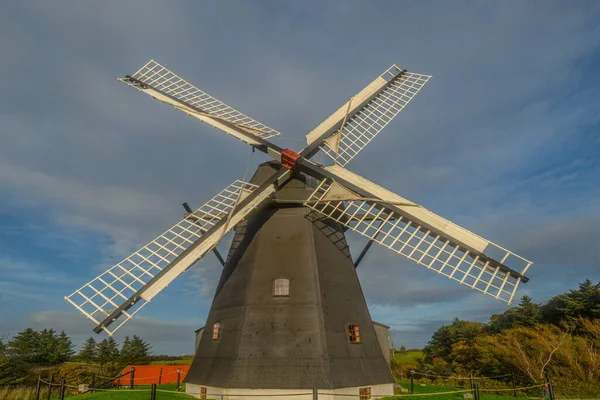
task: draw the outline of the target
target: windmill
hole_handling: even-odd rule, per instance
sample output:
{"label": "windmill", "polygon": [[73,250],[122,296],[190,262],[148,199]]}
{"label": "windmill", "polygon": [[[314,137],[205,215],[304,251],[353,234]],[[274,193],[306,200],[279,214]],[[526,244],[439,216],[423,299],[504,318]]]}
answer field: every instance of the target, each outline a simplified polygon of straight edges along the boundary
{"label": "windmill", "polygon": [[[261,164],[249,182],[236,180],[195,211],[185,203],[186,213],[182,220],[136,252],[66,297],[67,301],[96,324],[94,331],[113,334],[174,280],[212,250],[224,267],[195,357],[187,379],[187,390],[202,397],[205,393],[242,395],[252,389],[254,395],[316,388],[337,394],[368,396],[393,394],[393,379],[384,360],[355,270],[373,243],[377,243],[431,271],[510,304],[520,283],[528,280],[525,274],[531,262],[344,168],[414,97],[431,77],[392,66],[306,135],[307,146],[299,152],[279,147],[269,139],[281,133],[233,109],[152,60],[135,73],[119,80],[216,128],[269,155],[274,161]],[[356,261],[352,261],[344,234],[350,229],[369,239]],[[225,261],[215,247],[230,230],[234,230],[233,242]],[[333,160],[332,166],[322,166],[311,159],[320,150]]]}

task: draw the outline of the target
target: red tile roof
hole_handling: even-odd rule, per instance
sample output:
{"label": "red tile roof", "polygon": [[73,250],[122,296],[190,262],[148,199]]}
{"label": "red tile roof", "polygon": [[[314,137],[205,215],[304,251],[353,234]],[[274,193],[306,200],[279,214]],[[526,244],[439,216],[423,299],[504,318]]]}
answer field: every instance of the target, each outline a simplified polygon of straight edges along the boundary
{"label": "red tile roof", "polygon": [[[134,385],[149,385],[154,383],[158,384],[173,383],[177,383],[177,370],[181,369],[180,381],[182,383],[189,370],[190,366],[188,365],[127,365],[121,372],[122,375],[130,371],[133,367],[135,368],[134,379]],[[121,377],[120,382],[121,385],[130,385],[130,375],[128,374]],[[113,384],[118,384],[118,380],[114,380]]]}

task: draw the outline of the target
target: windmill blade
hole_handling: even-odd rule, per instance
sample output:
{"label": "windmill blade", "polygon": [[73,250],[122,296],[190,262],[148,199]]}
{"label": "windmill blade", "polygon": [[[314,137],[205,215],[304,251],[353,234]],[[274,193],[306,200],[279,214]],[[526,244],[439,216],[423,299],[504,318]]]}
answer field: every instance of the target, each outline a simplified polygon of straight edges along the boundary
{"label": "windmill blade", "polygon": [[[103,330],[111,335],[150,301],[160,291],[214,247],[226,231],[232,228],[261,202],[274,191],[273,186],[258,192],[257,186],[238,179],[198,209],[142,248],[66,297],[64,298],[86,316],[97,324],[96,332]],[[114,329],[109,331],[108,326],[119,319],[119,325]],[[203,245],[197,246],[200,241]]]}
{"label": "windmill blade", "polygon": [[151,60],[133,75],[124,77],[119,80],[162,102],[170,105],[239,139],[250,145],[257,145],[262,144],[262,140],[275,136],[281,133],[261,123],[234,109],[204,92],[153,60]]}
{"label": "windmill blade", "polygon": [[[352,98],[306,136],[307,143],[312,152],[320,148],[338,165],[344,166],[350,161],[388,124],[399,114],[427,82],[432,76],[405,71],[393,65],[360,92]],[[302,154],[308,156],[312,154]]]}
{"label": "windmill blade", "polygon": [[[533,263],[441,217],[430,211],[379,186],[374,183],[339,166],[326,167],[327,176],[323,179],[305,204],[315,211],[338,222],[397,253],[429,269],[468,286],[510,304],[520,283],[529,280],[523,275]],[[521,267],[521,272],[514,269]]]}

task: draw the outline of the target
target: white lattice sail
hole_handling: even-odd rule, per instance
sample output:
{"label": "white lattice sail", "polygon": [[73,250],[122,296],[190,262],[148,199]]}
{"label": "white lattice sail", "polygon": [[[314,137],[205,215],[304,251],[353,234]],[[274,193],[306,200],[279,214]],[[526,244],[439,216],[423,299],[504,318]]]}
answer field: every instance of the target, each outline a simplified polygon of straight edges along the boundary
{"label": "white lattice sail", "polygon": [[[243,181],[237,180],[195,211],[155,239],[122,261],[69,295],[65,299],[86,316],[98,325],[114,310],[136,293],[153,278],[191,245],[200,238],[202,234],[231,213],[237,202],[255,190],[257,186]],[[155,293],[150,294],[142,294],[134,306],[123,312],[123,320],[112,330],[102,327],[110,336],[150,301]]]}
{"label": "white lattice sail", "polygon": [[[522,279],[523,275],[532,263],[525,259],[437,215],[430,211],[340,167],[326,168],[344,179],[377,195],[377,198],[362,198],[331,179],[323,179],[307,201],[306,205],[321,214],[348,227],[352,230],[425,267],[449,278],[510,304]],[[499,254],[498,261],[490,254]],[[401,212],[393,211],[389,206],[393,206]],[[511,265],[516,268],[521,267],[521,272],[517,272]]]}
{"label": "white lattice sail", "polygon": [[[369,85],[351,99],[321,124],[307,135],[307,143],[311,143],[333,127],[340,126],[332,135],[327,138],[321,148],[336,164],[344,166],[349,162],[395,118],[418,93],[432,76],[405,71],[393,65]],[[368,99],[368,102],[357,110],[352,108]]]}
{"label": "white lattice sail", "polygon": [[[210,116],[227,121],[252,133],[264,139],[279,135],[278,131],[265,125],[234,109],[191,84],[152,59],[131,77],[140,82],[135,82],[127,78],[120,78],[121,81],[164,102],[168,103],[189,113],[198,110]],[[168,98],[163,98],[154,91],[158,91],[162,94],[167,95],[191,107],[190,109],[186,109],[177,104],[170,102]]]}

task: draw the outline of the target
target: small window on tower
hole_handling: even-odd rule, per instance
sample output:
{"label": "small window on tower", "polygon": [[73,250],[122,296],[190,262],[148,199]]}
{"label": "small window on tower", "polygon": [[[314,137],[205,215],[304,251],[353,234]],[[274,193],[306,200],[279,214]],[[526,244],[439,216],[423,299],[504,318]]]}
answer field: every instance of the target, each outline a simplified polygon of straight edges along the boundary
{"label": "small window on tower", "polygon": [[359,400],[371,400],[371,387],[366,387],[364,388],[359,388]]}
{"label": "small window on tower", "polygon": [[218,321],[213,324],[213,332],[212,339],[213,341],[218,340],[220,340],[221,336],[221,323],[222,322]]}
{"label": "small window on tower", "polygon": [[360,343],[360,337],[359,326],[355,324],[351,324],[347,326],[347,330],[348,338],[350,343]]}
{"label": "small window on tower", "polygon": [[285,278],[279,278],[274,280],[273,291],[273,296],[276,297],[285,297],[290,295],[290,280]]}

